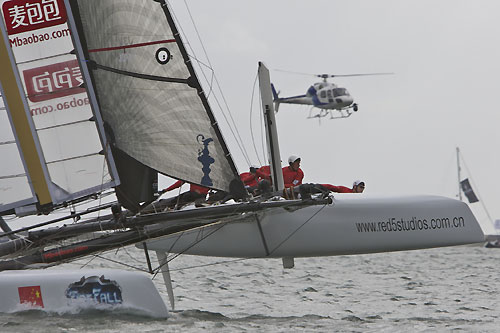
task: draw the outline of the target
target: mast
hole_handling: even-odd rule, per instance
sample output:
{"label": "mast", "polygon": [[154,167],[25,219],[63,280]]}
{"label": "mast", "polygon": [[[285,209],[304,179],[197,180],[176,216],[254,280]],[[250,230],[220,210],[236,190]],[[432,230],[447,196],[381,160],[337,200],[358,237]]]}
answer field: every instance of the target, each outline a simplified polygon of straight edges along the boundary
{"label": "mast", "polygon": [[273,181],[273,190],[281,192],[284,188],[284,182],[281,167],[281,163],[278,139],[274,109],[272,97],[272,93],[270,81],[269,71],[265,65],[260,61],[258,71],[262,102],[266,130],[266,134],[271,172],[271,177]]}
{"label": "mast", "polygon": [[460,181],[461,183],[461,178],[460,174],[461,170],[459,156],[460,152],[459,147],[456,147],[457,165],[458,183],[458,194],[459,200],[462,200],[461,186]]}

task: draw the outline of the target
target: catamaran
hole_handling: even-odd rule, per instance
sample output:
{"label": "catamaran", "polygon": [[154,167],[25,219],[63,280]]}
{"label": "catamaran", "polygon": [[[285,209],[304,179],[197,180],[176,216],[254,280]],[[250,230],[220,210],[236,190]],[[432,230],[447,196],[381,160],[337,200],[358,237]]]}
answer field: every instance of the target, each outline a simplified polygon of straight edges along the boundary
{"label": "catamaran", "polygon": [[[161,316],[167,315],[166,306],[157,306],[158,302],[132,301],[137,296],[128,282],[147,285],[142,278],[120,271],[97,271],[65,270],[56,275],[45,268],[103,251],[134,244],[157,254],[159,265],[154,271],[163,272],[172,308],[174,304],[168,265],[168,253],[247,258],[283,258],[284,267],[293,267],[293,258],[398,251],[476,243],[485,239],[480,226],[466,204],[457,200],[433,196],[386,197],[361,195],[314,193],[314,185],[302,186],[299,199],[285,199],[279,195],[284,191],[269,72],[262,62],[258,67],[274,195],[253,198],[243,191],[236,167],[165,0],[9,0],[1,3],[0,79],[3,102],[1,108],[2,124],[9,124],[0,141],[0,152],[5,160],[0,171],[0,214],[10,220],[1,222],[0,265],[1,311],[13,311],[27,307],[59,309],[69,302],[84,300],[86,304],[137,307]],[[175,211],[150,211],[156,199],[158,174],[229,193],[235,198],[229,203],[208,207],[191,207]],[[51,214],[65,207],[72,207],[72,213],[66,216],[20,228],[16,227],[16,221],[27,215]],[[103,194],[116,194],[117,202],[99,204]],[[94,208],[79,211],[78,204],[95,202]],[[93,294],[87,286],[97,286],[102,293]],[[96,217],[90,214],[100,210],[107,212]],[[151,283],[150,294],[159,297]],[[67,221],[63,226],[54,224]]]}

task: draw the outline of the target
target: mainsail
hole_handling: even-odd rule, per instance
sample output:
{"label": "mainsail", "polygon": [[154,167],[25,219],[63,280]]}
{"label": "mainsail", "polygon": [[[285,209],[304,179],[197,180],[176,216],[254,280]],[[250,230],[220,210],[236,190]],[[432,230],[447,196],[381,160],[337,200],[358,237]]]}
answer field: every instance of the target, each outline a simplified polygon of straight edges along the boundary
{"label": "mainsail", "polygon": [[228,191],[230,181],[234,179],[237,172],[200,84],[195,74],[189,57],[183,45],[165,1],[133,0],[104,1],[99,0],[71,0],[71,7],[76,18],[75,22],[83,47],[83,56],[91,69],[101,111],[114,146],[141,163],[163,174],[189,182]]}

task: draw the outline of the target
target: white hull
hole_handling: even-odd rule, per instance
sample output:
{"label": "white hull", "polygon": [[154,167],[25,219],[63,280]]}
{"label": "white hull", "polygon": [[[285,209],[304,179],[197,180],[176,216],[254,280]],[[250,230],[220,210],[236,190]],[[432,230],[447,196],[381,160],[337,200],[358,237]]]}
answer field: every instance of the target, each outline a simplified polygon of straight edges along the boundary
{"label": "white hull", "polygon": [[168,316],[167,308],[152,281],[145,275],[135,272],[107,269],[96,269],[92,270],[36,270],[8,271],[0,272],[0,312],[7,313],[36,309],[43,311],[61,313],[76,313],[86,309],[94,309],[111,311],[116,310],[120,311],[131,312],[135,314],[163,318]]}
{"label": "white hull", "polygon": [[[235,222],[204,227],[189,231],[172,235],[147,242],[148,249],[163,252],[225,257],[303,257],[340,255],[398,251],[458,245],[481,242],[485,239],[477,221],[466,204],[457,200],[434,196],[418,196],[389,198],[373,197],[357,194],[336,194],[333,205],[323,206],[310,206],[293,211],[277,208],[254,214],[248,214],[248,218]],[[260,228],[256,216],[260,221]]]}

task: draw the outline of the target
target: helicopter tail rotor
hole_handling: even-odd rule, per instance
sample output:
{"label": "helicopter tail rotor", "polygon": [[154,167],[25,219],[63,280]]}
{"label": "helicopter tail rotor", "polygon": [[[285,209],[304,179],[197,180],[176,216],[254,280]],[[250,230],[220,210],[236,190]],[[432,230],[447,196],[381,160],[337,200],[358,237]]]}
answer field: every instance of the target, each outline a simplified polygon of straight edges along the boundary
{"label": "helicopter tail rotor", "polygon": [[273,100],[275,104],[275,106],[274,108],[276,113],[278,112],[280,103],[279,94],[279,92],[277,92],[274,86],[275,85],[271,83],[271,87],[273,96]]}

